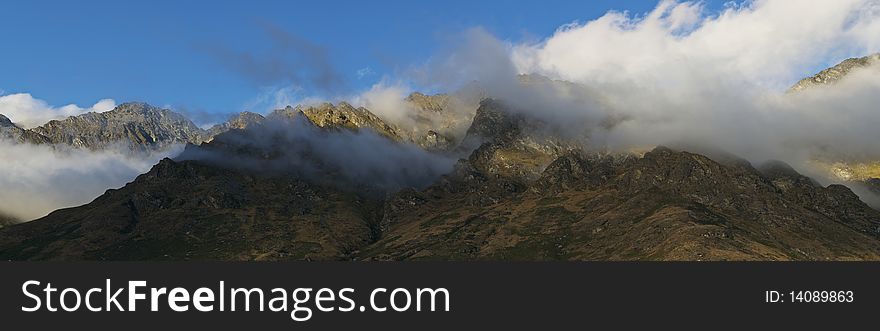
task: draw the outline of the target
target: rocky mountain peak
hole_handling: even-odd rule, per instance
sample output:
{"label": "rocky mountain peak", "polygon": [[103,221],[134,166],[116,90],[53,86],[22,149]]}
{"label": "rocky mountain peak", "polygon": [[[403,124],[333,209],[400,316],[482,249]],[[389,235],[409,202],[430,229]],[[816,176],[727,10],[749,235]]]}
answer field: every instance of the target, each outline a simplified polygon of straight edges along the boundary
{"label": "rocky mountain peak", "polygon": [[280,118],[284,118],[291,119],[297,117],[301,112],[301,106],[298,106],[295,108],[289,105],[284,108],[278,109],[273,110],[267,117],[276,119]]}
{"label": "rocky mountain peak", "polygon": [[0,127],[16,127],[9,118],[4,115],[0,114]]}
{"label": "rocky mountain peak", "polygon": [[794,92],[817,86],[828,85],[836,83],[852,72],[856,70],[872,66],[877,63],[880,63],[880,53],[858,58],[849,58],[832,67],[823,70],[813,76],[809,77],[803,79],[789,89]]}
{"label": "rocky mountain peak", "polygon": [[481,102],[475,114],[473,121],[467,132],[467,138],[478,137],[489,139],[496,139],[504,137],[511,137],[520,133],[523,120],[514,114],[508,111],[506,107],[502,102],[492,99],[486,99]]}
{"label": "rocky mountain peak", "polygon": [[143,102],[127,102],[119,105],[111,111],[113,112],[122,113],[145,114],[158,111],[161,109]]}
{"label": "rocky mountain peak", "polygon": [[15,142],[22,143],[41,144],[49,142],[47,138],[30,130],[20,128],[4,115],[0,114],[0,139],[4,139]]}
{"label": "rocky mountain peak", "polygon": [[158,108],[145,103],[137,102],[123,103],[110,111],[101,113],[88,113],[61,120],[53,120],[31,131],[47,138],[50,143],[57,144],[64,144],[76,147],[90,149],[99,149],[119,143],[127,144],[131,150],[145,150],[157,148],[176,143],[199,143],[207,139],[207,133],[184,116],[167,109]]}
{"label": "rocky mountain peak", "polygon": [[262,122],[265,118],[261,115],[256,113],[246,111],[238,114],[234,116],[227,121],[231,127],[242,129],[246,127],[251,124],[256,123]]}
{"label": "rocky mountain peak", "polygon": [[449,105],[451,98],[448,94],[444,94],[426,95],[419,92],[414,92],[408,96],[405,100],[414,105],[418,109],[426,111],[441,112]]}
{"label": "rocky mountain peak", "polygon": [[247,111],[245,111],[231,116],[226,122],[211,127],[208,131],[209,135],[213,137],[224,132],[234,129],[243,130],[254,125],[262,123],[265,119],[265,117],[259,114]]}
{"label": "rocky mountain peak", "polygon": [[488,176],[504,177],[515,181],[530,182],[539,178],[541,173],[551,162],[564,153],[572,149],[576,143],[560,139],[546,134],[547,130],[546,123],[537,119],[516,111],[502,101],[491,99],[484,99],[477,110],[472,123],[458,151],[474,150],[468,159],[470,166]]}
{"label": "rocky mountain peak", "polygon": [[396,140],[401,140],[401,136],[398,133],[398,129],[387,123],[377,116],[368,110],[362,107],[356,108],[350,104],[345,102],[341,102],[335,105],[328,103],[323,103],[313,106],[298,106],[294,109],[300,112],[304,115],[313,123],[319,127],[324,128],[344,128],[352,130],[358,130],[364,128],[368,128],[383,136]]}

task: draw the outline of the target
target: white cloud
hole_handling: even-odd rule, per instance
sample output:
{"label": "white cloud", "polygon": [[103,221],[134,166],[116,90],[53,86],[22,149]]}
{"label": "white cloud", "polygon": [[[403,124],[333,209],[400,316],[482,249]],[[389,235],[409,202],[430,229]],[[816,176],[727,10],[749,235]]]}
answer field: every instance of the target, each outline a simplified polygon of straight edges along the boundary
{"label": "white cloud", "polygon": [[328,99],[322,97],[308,96],[303,94],[304,90],[299,85],[290,85],[278,87],[266,87],[254,98],[250,100],[243,106],[243,110],[265,115],[271,113],[273,110],[282,109],[288,106],[305,105],[309,105],[324,102]]}
{"label": "white cloud", "polygon": [[[731,5],[719,13],[707,13],[700,2],[683,2],[664,0],[652,11],[641,17],[614,11],[590,22],[564,26],[539,44],[522,44],[509,47],[510,60],[519,72],[540,74],[581,84],[584,89],[577,91],[543,91],[544,97],[527,97],[546,104],[544,112],[554,115],[580,115],[592,122],[611,116],[625,119],[611,129],[588,128],[593,139],[613,147],[681,142],[700,142],[714,145],[756,160],[776,158],[798,161],[825,153],[840,157],[880,157],[875,141],[880,141],[880,115],[873,107],[880,101],[878,85],[880,74],[870,72],[851,77],[834,88],[787,96],[784,91],[796,81],[823,67],[849,57],[863,56],[880,50],[880,0],[753,1],[740,5]],[[503,95],[523,99],[522,92],[501,91]]]}
{"label": "white cloud", "polygon": [[384,80],[383,81],[373,85],[370,89],[351,99],[352,104],[356,106],[363,106],[384,120],[403,125],[413,125],[412,118],[415,114],[415,108],[404,99],[411,93],[410,89],[402,84],[397,84],[389,83]]}
{"label": "white cloud", "polygon": [[[761,0],[730,6],[718,13],[708,13],[701,3],[663,0],[650,12],[640,16],[614,10],[592,21],[564,25],[551,36],[537,43],[518,44],[501,41],[479,28],[465,32],[458,47],[433,59],[415,76],[428,78],[422,83],[446,86],[478,80],[489,96],[496,97],[587,138],[592,146],[620,149],[651,145],[702,142],[758,161],[772,157],[797,162],[821,154],[844,158],[880,158],[875,142],[880,140],[880,114],[874,110],[880,101],[879,74],[854,75],[836,87],[791,95],[783,92],[797,80],[848,57],[863,56],[880,50],[880,0],[803,1]],[[519,73],[533,73],[578,84],[529,84],[527,88],[515,82]]]}
{"label": "white cloud", "polygon": [[356,71],[357,78],[359,79],[363,79],[364,77],[372,75],[376,73],[369,67],[365,67]]}
{"label": "white cloud", "polygon": [[582,24],[566,25],[540,44],[516,46],[513,52],[514,63],[520,71],[537,73],[572,81],[588,83],[618,82],[635,79],[644,84],[662,85],[673,84],[695,77],[705,77],[707,73],[722,79],[726,77],[745,80],[751,83],[777,89],[784,87],[811,69],[835,59],[877,51],[880,43],[880,2],[873,0],[758,0],[739,6],[731,6],[717,14],[707,13],[700,2],[682,2],[664,0],[651,12],[644,16],[635,16],[622,12],[610,12],[595,20]]}
{"label": "white cloud", "polygon": [[37,99],[28,93],[15,93],[17,94],[0,95],[0,113],[11,119],[14,123],[26,128],[30,128],[42,125],[51,120],[57,119],[61,119],[82,114],[88,112],[103,112],[111,110],[116,107],[115,101],[111,99],[102,99],[90,107],[84,108],[71,104],[60,107],[53,107],[43,100]]}
{"label": "white cloud", "polygon": [[103,193],[109,188],[120,187],[146,171],[161,158],[177,154],[183,146],[175,146],[164,151],[151,154],[132,154],[123,147],[96,152],[55,146],[21,144],[0,140],[0,147],[3,156],[0,160],[0,168],[4,174],[0,178],[0,213],[24,220],[30,220],[43,216],[56,209],[81,205],[89,202]]}

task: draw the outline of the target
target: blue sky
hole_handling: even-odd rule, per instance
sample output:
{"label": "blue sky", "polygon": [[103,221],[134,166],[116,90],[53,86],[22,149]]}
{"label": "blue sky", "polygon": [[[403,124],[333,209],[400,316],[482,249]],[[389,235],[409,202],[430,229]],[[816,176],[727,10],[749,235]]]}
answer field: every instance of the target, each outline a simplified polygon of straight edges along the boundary
{"label": "blue sky", "polygon": [[[280,31],[285,37],[301,41],[310,49],[321,49],[327,56],[326,64],[335,73],[331,88],[302,84],[306,94],[357,92],[367,88],[386,75],[394,75],[395,69],[424,62],[451,36],[468,28],[481,26],[500,39],[514,41],[544,39],[562,24],[593,19],[612,9],[646,13],[656,5],[655,1],[545,1],[203,1],[25,1],[5,2],[0,13],[0,31],[4,32],[0,50],[0,88],[7,93],[30,93],[54,106],[74,103],[85,106],[104,98],[112,98],[118,102],[141,101],[197,112],[227,113],[238,111],[268,87],[287,84],[290,77],[274,77],[265,73],[254,74],[227,62],[230,57],[252,56],[257,59],[277,51],[278,42],[273,40],[271,31]],[[719,7],[722,1],[707,1],[710,8]]]}

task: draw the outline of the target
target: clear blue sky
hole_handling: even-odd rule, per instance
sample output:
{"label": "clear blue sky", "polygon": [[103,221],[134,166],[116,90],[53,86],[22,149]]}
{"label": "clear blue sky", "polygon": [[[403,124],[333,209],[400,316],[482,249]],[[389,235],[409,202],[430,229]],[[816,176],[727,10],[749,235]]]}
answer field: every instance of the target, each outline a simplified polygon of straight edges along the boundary
{"label": "clear blue sky", "polygon": [[[118,102],[141,101],[201,112],[227,113],[237,111],[264,88],[291,79],[258,69],[240,68],[230,64],[248,56],[258,59],[277,50],[280,44],[271,34],[280,33],[285,41],[310,50],[323,50],[328,56],[327,64],[335,73],[332,84],[337,88],[357,91],[365,89],[399,66],[416,64],[425,60],[441,46],[444,38],[471,27],[482,26],[499,38],[514,41],[547,37],[559,26],[577,20],[581,22],[598,17],[610,9],[640,13],[648,11],[656,5],[655,1],[574,0],[570,1],[445,1],[138,1],[8,1],[0,9],[0,29],[4,37],[0,45],[0,88],[7,93],[27,92],[54,105],[74,103],[87,107],[101,98],[112,98]],[[360,68],[371,68],[373,73],[359,78],[357,73]],[[312,94],[321,94],[321,86],[309,85]],[[721,1],[708,1],[711,6],[720,6]]]}

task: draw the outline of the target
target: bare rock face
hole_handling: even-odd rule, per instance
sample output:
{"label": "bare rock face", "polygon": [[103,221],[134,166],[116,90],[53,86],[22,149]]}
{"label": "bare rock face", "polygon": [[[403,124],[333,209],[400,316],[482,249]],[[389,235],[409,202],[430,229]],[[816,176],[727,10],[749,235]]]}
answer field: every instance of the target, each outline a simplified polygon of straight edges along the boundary
{"label": "bare rock face", "polygon": [[143,103],[125,103],[108,112],[100,113],[89,113],[68,118],[64,120],[54,120],[42,126],[33,129],[32,131],[48,138],[50,143],[57,144],[64,144],[79,148],[95,150],[102,149],[115,144],[122,144],[135,151],[158,148],[177,143],[199,143],[205,140],[208,136],[206,132],[181,115],[166,109],[162,109]]}
{"label": "bare rock face", "polygon": [[363,129],[370,129],[381,135],[397,141],[402,139],[398,133],[398,129],[387,123],[367,109],[362,107],[356,108],[345,102],[341,102],[336,105],[328,103],[324,103],[314,106],[298,106],[292,109],[288,108],[280,111],[276,111],[277,114],[287,114],[290,118],[292,113],[300,113],[320,128],[330,128],[358,130]]}
{"label": "bare rock face", "polygon": [[524,115],[511,112],[502,102],[486,98],[481,104],[462,144],[462,148],[467,149],[473,146],[479,146],[470,156],[468,160],[472,166],[487,174],[501,176],[526,181],[536,179],[552,161],[564,153],[573,149],[575,144],[547,134],[548,130],[542,122]]}
{"label": "bare rock face", "polygon": [[471,91],[460,91],[454,94],[440,94],[428,95],[416,92],[409,95],[405,100],[414,109],[411,115],[412,123],[408,125],[409,129],[400,130],[402,135],[406,136],[412,142],[427,150],[446,152],[450,152],[460,144],[473,118],[478,101],[484,97]]}
{"label": "bare rock face", "polygon": [[405,100],[410,103],[416,106],[419,110],[435,112],[443,112],[450,105],[451,97],[446,94],[427,95],[417,92],[416,92],[409,95]]}
{"label": "bare rock face", "polygon": [[870,67],[879,62],[880,62],[880,53],[858,58],[852,58],[845,60],[838,64],[830,68],[823,70],[815,75],[803,79],[793,86],[789,91],[799,91],[813,87],[833,84],[839,81],[854,70]]}
{"label": "bare rock face", "polygon": [[245,111],[232,116],[225,122],[214,126],[208,130],[209,136],[213,137],[217,135],[233,129],[242,130],[246,129],[249,127],[262,123],[265,119],[265,117],[256,113]]}
{"label": "bare rock face", "polygon": [[[344,101],[337,104],[326,103],[310,106],[287,107],[273,111],[269,118],[295,118],[299,116],[303,116],[320,128],[360,130],[367,129],[374,131],[380,135],[396,141],[412,143],[430,151],[446,151],[454,147],[453,139],[433,129],[432,125],[416,126],[413,130],[409,131],[387,122],[367,109],[362,107],[356,108]],[[428,107],[439,107],[440,103],[424,101]],[[434,100],[433,96],[424,96],[425,100]]]}
{"label": "bare rock face", "polygon": [[169,145],[186,143],[197,144],[208,140],[221,133],[235,129],[244,129],[255,124],[262,123],[265,119],[262,115],[250,112],[244,112],[234,115],[226,122],[216,125],[208,130],[202,130],[182,115],[167,109],[162,109],[143,103],[125,103],[108,112],[102,113],[89,113],[60,120],[55,120],[33,129],[24,129],[17,126],[4,116],[0,115],[0,138],[6,138],[21,143],[62,145],[93,150],[100,150],[110,146],[123,145],[136,152],[160,149]]}
{"label": "bare rock face", "polygon": [[11,122],[11,120],[4,115],[0,114],[0,128],[14,127],[18,127]]}
{"label": "bare rock face", "polygon": [[24,130],[23,130],[14,124],[4,115],[0,114],[0,138],[8,139],[15,141],[19,141],[21,134]]}

